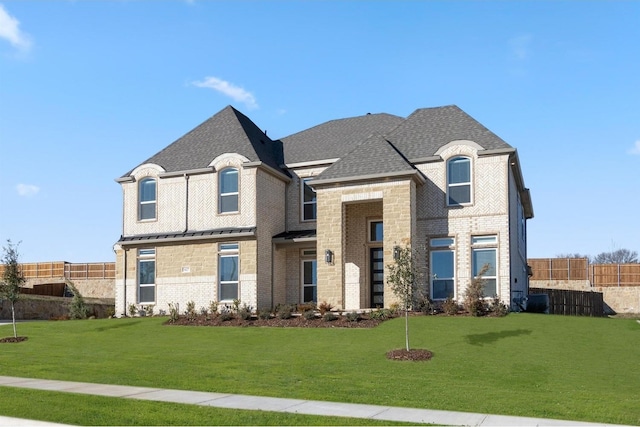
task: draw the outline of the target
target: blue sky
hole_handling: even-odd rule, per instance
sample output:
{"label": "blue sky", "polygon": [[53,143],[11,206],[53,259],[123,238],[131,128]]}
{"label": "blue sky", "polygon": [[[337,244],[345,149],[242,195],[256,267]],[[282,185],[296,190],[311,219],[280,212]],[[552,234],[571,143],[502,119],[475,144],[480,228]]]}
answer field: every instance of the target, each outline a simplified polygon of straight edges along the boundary
{"label": "blue sky", "polygon": [[620,248],[640,250],[640,1],[392,1],[162,1],[0,1],[0,241],[20,242],[21,261],[113,262],[112,246],[121,234],[122,194],[116,179],[229,104],[246,114],[273,138],[285,136],[328,120],[380,112],[406,116],[418,108],[456,104],[518,150],[526,186],[531,189],[535,218],[528,222],[529,257],[552,257],[562,253],[596,254]]}

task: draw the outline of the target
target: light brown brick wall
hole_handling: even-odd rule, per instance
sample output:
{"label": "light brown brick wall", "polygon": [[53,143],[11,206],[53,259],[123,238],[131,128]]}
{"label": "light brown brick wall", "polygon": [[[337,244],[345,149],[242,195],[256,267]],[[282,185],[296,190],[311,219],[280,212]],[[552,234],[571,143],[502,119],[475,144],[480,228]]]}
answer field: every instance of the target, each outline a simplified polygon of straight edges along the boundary
{"label": "light brown brick wall", "polygon": [[[385,265],[392,261],[393,245],[411,245],[415,238],[417,227],[415,213],[416,199],[416,188],[413,180],[391,180],[380,183],[324,188],[318,190],[318,215],[317,244],[319,253],[323,258],[325,249],[334,250],[334,263],[330,265],[323,261],[318,263],[318,300],[328,302],[339,308],[345,308],[344,289],[347,254],[343,251],[349,247],[347,240],[352,241],[348,234],[350,229],[347,218],[352,205],[368,204],[374,201],[382,201],[382,216],[384,227],[384,249]],[[361,292],[368,292],[368,286],[363,284],[365,279],[353,278],[356,266],[349,258],[349,289],[353,289],[355,282],[361,285]],[[385,289],[385,306],[392,304],[397,298],[386,284]],[[366,278],[366,262],[364,274],[360,268],[360,276]],[[365,304],[361,299],[359,309]],[[354,210],[351,215],[358,216]]]}

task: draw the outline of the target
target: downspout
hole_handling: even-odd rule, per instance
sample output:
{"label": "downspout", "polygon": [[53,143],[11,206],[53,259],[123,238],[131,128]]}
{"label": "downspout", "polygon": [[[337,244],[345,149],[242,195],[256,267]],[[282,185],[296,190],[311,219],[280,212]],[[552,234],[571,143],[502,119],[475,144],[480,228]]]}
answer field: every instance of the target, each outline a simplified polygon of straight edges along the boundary
{"label": "downspout", "polygon": [[270,300],[271,310],[274,310],[274,296],[275,266],[276,246],[272,239],[271,267],[271,271],[270,296],[271,302]]}
{"label": "downspout", "polygon": [[184,232],[187,232],[189,228],[188,226],[189,222],[189,175],[185,174],[183,175],[185,179],[185,225]]}
{"label": "downspout", "polygon": [[124,305],[123,309],[124,311],[123,316],[126,317],[127,309],[127,281],[126,283],[127,277],[127,254],[128,250],[127,249],[123,247],[123,280],[124,296],[123,301],[124,299]]}

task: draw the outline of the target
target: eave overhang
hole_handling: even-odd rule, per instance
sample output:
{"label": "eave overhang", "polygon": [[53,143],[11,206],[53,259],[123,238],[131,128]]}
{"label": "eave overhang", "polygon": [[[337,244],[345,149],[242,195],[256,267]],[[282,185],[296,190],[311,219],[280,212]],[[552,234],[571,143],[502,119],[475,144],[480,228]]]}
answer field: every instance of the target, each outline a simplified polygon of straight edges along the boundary
{"label": "eave overhang", "polygon": [[426,177],[417,169],[409,172],[403,171],[380,174],[374,174],[340,178],[316,179],[308,181],[308,185],[314,188],[316,187],[320,187],[329,185],[361,182],[382,181],[389,179],[407,178],[415,180],[417,183],[422,184],[426,183]]}
{"label": "eave overhang", "polygon": [[234,238],[256,237],[256,227],[244,227],[242,228],[225,228],[200,231],[192,231],[169,233],[162,233],[146,234],[127,236],[122,236],[116,244],[123,247],[128,246],[139,245],[147,243],[167,243],[183,241],[216,240]]}

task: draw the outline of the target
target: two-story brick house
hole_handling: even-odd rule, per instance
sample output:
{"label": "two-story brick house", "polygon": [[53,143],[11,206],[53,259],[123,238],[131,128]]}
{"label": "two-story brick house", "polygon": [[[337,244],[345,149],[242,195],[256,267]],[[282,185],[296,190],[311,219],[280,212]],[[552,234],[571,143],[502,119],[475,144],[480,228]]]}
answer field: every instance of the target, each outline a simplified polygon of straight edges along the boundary
{"label": "two-story brick house", "polygon": [[191,300],[199,307],[208,307],[211,300],[230,304],[234,299],[258,309],[272,309],[276,304],[326,301],[340,309],[349,310],[388,306],[396,300],[385,279],[386,266],[393,262],[394,247],[421,247],[428,278],[427,290],[434,301],[451,297],[461,300],[468,283],[487,264],[485,292],[489,296],[497,295],[507,305],[528,293],[526,220],[534,216],[529,191],[525,188],[516,150],[456,106],[419,109],[406,118],[385,114],[372,114],[330,121],[279,140],[272,140],[244,115],[230,105],[117,180],[123,188],[123,231],[116,245],[116,313],[124,314],[130,304],[167,309],[169,302],[183,307]]}

